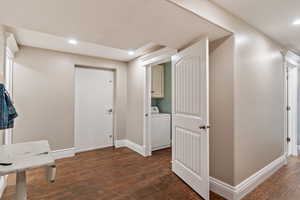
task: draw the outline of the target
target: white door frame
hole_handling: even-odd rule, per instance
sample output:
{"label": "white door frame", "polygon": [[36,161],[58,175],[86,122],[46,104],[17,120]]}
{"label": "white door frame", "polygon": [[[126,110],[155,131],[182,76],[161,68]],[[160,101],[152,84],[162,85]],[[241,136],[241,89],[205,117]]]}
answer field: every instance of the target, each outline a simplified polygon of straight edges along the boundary
{"label": "white door frame", "polygon": [[[296,68],[299,68],[300,64],[300,57],[293,53],[288,51],[287,53],[283,53],[284,57],[284,97],[285,95],[284,104],[284,125],[285,129],[284,140],[284,151],[287,158],[289,155],[298,156],[298,144],[297,118],[298,108],[297,110],[298,82],[298,73]],[[288,137],[291,140],[288,143]],[[293,72],[295,74],[289,74]],[[289,93],[290,90],[293,93]],[[290,115],[289,112],[293,112]],[[289,99],[292,98],[293,100]]]}
{"label": "white door frame", "polygon": [[145,118],[145,131],[146,137],[143,137],[148,140],[146,142],[145,140],[146,148],[149,152],[146,154],[150,156],[152,155],[152,145],[151,140],[152,142],[151,133],[151,119],[152,121],[151,114],[152,116],[151,110],[152,104],[151,106],[152,100],[151,92],[152,90],[151,86],[152,80],[152,73],[151,68],[156,65],[171,61],[171,57],[164,59],[155,63],[147,65],[146,67],[145,74],[146,72],[145,95],[145,112],[146,114],[144,120]]}
{"label": "white door frame", "polygon": [[171,60],[171,57],[177,53],[177,50],[169,48],[168,49],[167,47],[162,49],[146,55],[138,59],[138,61],[144,68],[145,66],[145,81],[144,86],[145,84],[144,97],[144,115],[143,142],[143,146],[145,150],[145,156],[150,156],[152,155],[151,134],[151,102],[151,66],[163,63]]}
{"label": "white door frame", "polygon": [[298,85],[298,67],[294,66],[293,67],[289,66],[288,67],[288,117],[288,137],[290,137],[290,141],[288,147],[288,155],[298,156],[297,143],[297,97],[298,91],[297,93]]}
{"label": "white door frame", "polygon": [[[6,90],[9,92],[11,100],[12,98],[13,100],[13,73],[14,59],[16,52],[20,51],[16,41],[16,40],[13,34],[11,33],[6,32],[5,35],[6,39],[5,40],[5,48],[4,71],[4,82]],[[13,142],[13,129],[8,129],[4,130],[4,144],[12,144]],[[8,60],[10,60],[10,63],[8,63]],[[9,66],[7,65],[10,64]]]}
{"label": "white door frame", "polygon": [[[100,70],[105,70],[112,71],[114,75],[113,92],[113,110],[112,112],[113,116],[113,120],[112,137],[113,137],[112,140],[113,141],[112,146],[115,147],[117,138],[116,133],[117,128],[116,115],[117,111],[116,110],[116,96],[117,98],[116,91],[116,87],[117,69],[113,68],[109,68],[92,66],[88,66],[76,64],[74,65],[74,71],[75,69],[76,67],[85,68],[95,69]],[[76,82],[75,77],[76,76],[75,71],[74,72],[74,111],[75,109],[75,105],[76,105],[75,101],[76,97],[75,90],[75,86]],[[74,125],[74,147],[76,152],[75,141],[76,143],[75,138],[76,137],[75,130],[75,122]],[[75,112],[74,114],[74,123],[75,121]],[[79,150],[78,153],[80,152]]]}

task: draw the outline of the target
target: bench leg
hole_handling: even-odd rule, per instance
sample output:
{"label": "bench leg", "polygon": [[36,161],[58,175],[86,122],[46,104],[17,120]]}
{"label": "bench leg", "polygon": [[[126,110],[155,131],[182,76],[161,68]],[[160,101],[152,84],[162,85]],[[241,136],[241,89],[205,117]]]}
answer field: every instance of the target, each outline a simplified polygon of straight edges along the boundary
{"label": "bench leg", "polygon": [[56,166],[54,165],[50,165],[52,166],[47,166],[46,169],[47,175],[47,179],[49,183],[53,183],[55,182],[56,172]]}
{"label": "bench leg", "polygon": [[22,172],[17,172],[16,181],[16,200],[27,200],[26,182],[26,171],[20,171]]}

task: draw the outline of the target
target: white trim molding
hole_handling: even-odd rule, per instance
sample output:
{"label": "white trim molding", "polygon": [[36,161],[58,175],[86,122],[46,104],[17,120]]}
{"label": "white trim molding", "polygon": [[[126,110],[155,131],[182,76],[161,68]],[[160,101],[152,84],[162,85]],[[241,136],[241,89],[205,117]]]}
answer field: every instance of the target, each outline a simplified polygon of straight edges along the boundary
{"label": "white trim molding", "polygon": [[210,177],[210,190],[217,194],[218,194],[229,200],[240,200],[253,190],[264,181],[283,166],[284,166],[286,162],[286,159],[285,154],[272,162],[268,165],[251,176],[236,186],[232,186],[219,180],[212,177]]}
{"label": "white trim molding", "polygon": [[290,51],[287,51],[286,54],[286,61],[296,66],[299,66],[300,64],[300,56],[299,56],[296,54]]}
{"label": "white trim molding", "polygon": [[126,147],[126,141],[128,140],[115,140],[115,147],[118,148],[122,147]]}
{"label": "white trim molding", "polygon": [[97,150],[109,147],[111,147],[114,145],[110,144],[108,145],[103,145],[91,147],[81,148],[77,148],[75,149],[75,153],[78,153],[90,151]]}
{"label": "white trim molding", "polygon": [[298,156],[300,153],[300,145],[297,145],[298,152]]}
{"label": "white trim molding", "polygon": [[19,47],[16,40],[14,36],[14,34],[8,32],[4,33],[6,34],[6,43],[8,48],[9,48],[13,55],[15,55],[15,53],[19,51]]}
{"label": "white trim molding", "polygon": [[135,60],[141,65],[144,66],[146,66],[150,64],[156,64],[158,62],[162,62],[160,61],[167,59],[171,59],[169,58],[177,53],[177,50],[171,48],[165,47],[161,49],[150,53],[140,57]]}
{"label": "white trim molding", "polygon": [[116,140],[115,143],[115,147],[118,148],[122,147],[126,147],[136,152],[145,157],[146,157],[146,154],[145,147],[137,144],[129,140],[125,140],[127,139],[123,140]]}
{"label": "white trim molding", "polygon": [[211,176],[209,181],[210,183],[210,191],[211,191],[229,200],[236,200],[234,199],[235,193],[235,187],[228,184],[212,177]]}
{"label": "white trim molding", "polygon": [[58,159],[67,158],[75,156],[75,148],[67,148],[69,149],[64,149],[52,151],[51,154],[53,155],[54,159]]}

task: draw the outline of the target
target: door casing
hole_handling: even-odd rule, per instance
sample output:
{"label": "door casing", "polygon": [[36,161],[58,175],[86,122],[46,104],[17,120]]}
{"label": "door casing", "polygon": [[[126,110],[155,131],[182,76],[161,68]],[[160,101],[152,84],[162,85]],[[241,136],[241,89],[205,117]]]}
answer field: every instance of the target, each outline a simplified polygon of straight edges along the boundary
{"label": "door casing", "polygon": [[152,155],[151,134],[151,66],[156,65],[170,61],[171,61],[171,57],[177,53],[177,50],[169,48],[165,48],[161,50],[159,50],[149,55],[144,59],[142,57],[141,64],[144,68],[145,66],[145,80],[144,87],[145,85],[144,96],[144,114],[143,118],[144,118],[143,139],[143,146],[145,150],[145,156],[150,156]]}

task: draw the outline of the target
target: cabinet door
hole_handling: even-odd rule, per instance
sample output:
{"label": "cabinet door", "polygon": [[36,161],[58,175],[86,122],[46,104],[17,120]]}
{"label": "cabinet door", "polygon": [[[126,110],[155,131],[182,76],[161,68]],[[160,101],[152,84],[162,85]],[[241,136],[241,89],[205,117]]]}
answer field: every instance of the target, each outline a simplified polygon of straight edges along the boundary
{"label": "cabinet door", "polygon": [[156,65],[151,68],[152,80],[151,89],[152,93],[152,97],[155,98],[163,98],[164,96],[164,66],[162,65]]}

